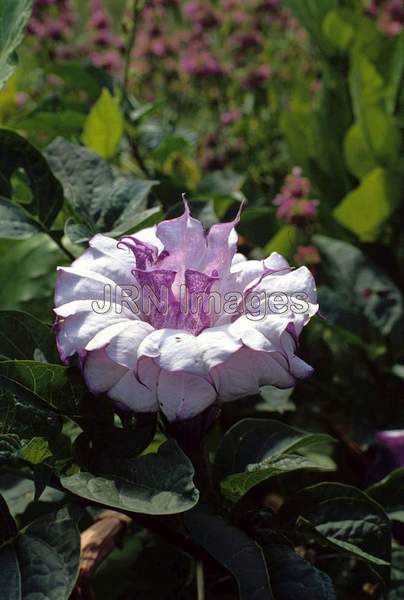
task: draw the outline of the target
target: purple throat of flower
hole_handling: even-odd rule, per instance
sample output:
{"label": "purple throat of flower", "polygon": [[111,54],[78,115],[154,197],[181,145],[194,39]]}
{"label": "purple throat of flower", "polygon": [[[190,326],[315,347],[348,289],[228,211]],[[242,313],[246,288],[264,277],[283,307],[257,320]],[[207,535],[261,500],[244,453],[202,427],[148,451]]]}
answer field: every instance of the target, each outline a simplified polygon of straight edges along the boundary
{"label": "purple throat of flower", "polygon": [[[209,231],[200,232],[202,227],[199,221],[191,217],[188,205],[184,199],[185,209],[183,215],[176,220],[182,220],[186,231],[185,245],[205,246],[201,250],[200,255],[203,259],[198,266],[198,259],[192,267],[184,268],[185,259],[170,240],[171,253],[164,246],[160,250],[154,245],[132,236],[123,236],[117,243],[117,248],[128,250],[134,254],[133,282],[136,289],[141,290],[142,308],[137,307],[142,320],[146,321],[156,329],[182,329],[196,335],[214,325],[219,313],[211,310],[212,288],[216,287],[212,294],[219,294],[222,282],[224,291],[228,291],[224,279],[229,276],[231,263],[237,248],[237,237],[233,228],[239,223],[242,205],[233,221],[214,225]],[[278,269],[267,268],[254,283],[244,290],[243,301],[248,301],[255,289],[265,277],[281,272],[290,271],[290,267]],[[232,313],[231,321],[236,320],[244,311],[241,302]],[[164,222],[170,228],[170,221]],[[142,310],[146,304],[148,310]]]}
{"label": "purple throat of flower", "polygon": [[[178,264],[178,257],[172,257],[166,249],[160,251],[153,245],[140,240],[133,236],[123,236],[117,243],[117,248],[127,248],[132,252],[135,258],[135,267],[132,271],[135,285],[154,298],[154,304],[148,314],[142,316],[156,329],[170,328],[177,329],[184,329],[196,335],[212,325],[212,316],[207,309],[206,302],[213,284],[220,280],[219,272],[225,265],[219,261],[217,265],[210,263],[202,270],[188,268],[183,270],[181,263]],[[230,222],[216,225],[217,237],[223,237],[222,242],[229,237],[231,230],[239,223],[243,202],[234,220]],[[184,205],[185,209],[181,219],[188,222],[195,221],[191,216],[188,204],[184,198]],[[205,243],[207,247],[212,240],[212,228],[209,233],[205,231]],[[167,263],[171,264],[176,263],[176,269],[166,268]],[[185,289],[185,296],[181,298],[179,292],[180,288]],[[193,242],[190,230],[189,244]],[[160,302],[155,302],[156,297]]]}

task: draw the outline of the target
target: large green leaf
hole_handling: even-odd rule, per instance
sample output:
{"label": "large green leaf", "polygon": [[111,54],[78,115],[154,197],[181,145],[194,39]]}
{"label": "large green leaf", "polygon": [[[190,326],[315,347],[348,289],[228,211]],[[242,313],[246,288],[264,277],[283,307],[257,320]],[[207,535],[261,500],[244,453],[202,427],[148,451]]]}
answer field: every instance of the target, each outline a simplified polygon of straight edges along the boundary
{"label": "large green leaf", "polygon": [[13,361],[5,360],[0,362],[0,376],[18,383],[34,393],[63,415],[73,416],[78,414],[81,399],[84,395],[85,389],[76,384],[70,376],[71,372],[68,368],[62,365],[58,365],[34,361],[22,360],[15,360]]}
{"label": "large green leaf", "polygon": [[400,200],[400,179],[393,173],[381,168],[376,168],[366,175],[359,187],[348,194],[337,207],[333,213],[336,220],[358,236],[361,241],[367,242],[376,240],[380,235],[381,227],[397,208]]}
{"label": "large green leaf", "polygon": [[230,524],[221,516],[210,512],[206,507],[198,507],[184,515],[185,524],[193,539],[199,544],[214,558],[230,571],[238,584],[240,600],[275,600],[272,592],[265,560],[261,548],[245,532]]}
{"label": "large green leaf", "polygon": [[15,70],[16,62],[15,50],[22,40],[24,29],[31,15],[32,4],[32,0],[1,0],[0,5],[0,89]]}
{"label": "large green leaf", "polygon": [[322,265],[328,286],[319,287],[319,297],[323,315],[331,322],[340,325],[361,337],[371,331],[379,335],[388,335],[399,320],[401,316],[403,308],[402,298],[399,290],[390,278],[375,265],[365,257],[361,250],[345,242],[323,236],[315,236],[314,241],[322,256]]}
{"label": "large green leaf", "polygon": [[262,547],[270,569],[270,579],[276,600],[336,600],[336,593],[332,582],[329,576],[315,567],[296,553],[289,546],[271,543]]}
{"label": "large green leaf", "polygon": [[370,172],[377,167],[376,161],[367,143],[362,131],[361,125],[357,122],[351,126],[346,135],[344,142],[344,150],[346,162],[349,169],[358,179],[362,179]]}
{"label": "large green leaf", "polygon": [[80,555],[80,536],[77,528],[67,509],[63,509],[55,513],[51,513],[36,520],[10,539],[7,543],[0,548],[0,587],[2,595],[9,600],[35,600],[39,598],[45,598],[49,600],[68,600],[75,584],[78,574]]}
{"label": "large green leaf", "polygon": [[0,279],[2,283],[0,287],[0,310],[24,310],[48,322],[53,321],[54,317],[52,310],[54,303],[53,299],[57,265],[62,265],[66,263],[66,258],[53,241],[43,233],[26,240],[10,242],[7,249],[0,257]]}
{"label": "large green leaf", "polygon": [[88,229],[81,229],[79,240],[83,241],[95,233],[100,232],[118,236],[150,224],[150,218],[158,212],[158,208],[146,210],[148,196],[151,189],[158,182],[150,180],[144,180],[120,174],[114,171],[110,164],[94,153],[80,146],[68,142],[58,137],[48,148],[46,154],[53,171],[63,184],[65,193],[71,205],[75,220]]}
{"label": "large green leaf", "polygon": [[227,476],[221,483],[221,490],[225,497],[231,501],[236,502],[250,490],[257,485],[274,477],[293,472],[302,470],[317,471],[328,471],[333,469],[330,466],[322,464],[298,454],[286,453],[265,459],[255,464],[249,464],[244,472]]}
{"label": "large green leaf", "polygon": [[[325,434],[308,433],[289,426],[279,421],[263,419],[245,419],[240,421],[227,431],[216,454],[215,461],[215,468],[218,479],[237,473],[243,473],[251,467],[255,469],[265,468],[265,464],[270,465],[270,459],[283,458],[288,453],[296,453],[300,450],[321,444],[329,443],[333,441],[331,437]],[[277,462],[280,469],[281,463]],[[246,473],[247,479],[250,474]]]}
{"label": "large green leaf", "polygon": [[0,198],[0,238],[7,239],[25,239],[31,237],[32,235],[41,231],[39,224],[32,219],[20,206],[8,200]]}
{"label": "large green leaf", "polygon": [[322,30],[324,35],[335,48],[341,51],[345,51],[349,46],[355,34],[355,28],[356,24],[355,13],[351,10],[341,7],[337,7],[337,8],[330,10],[326,15],[322,23]]}
{"label": "large green leaf", "polygon": [[0,355],[8,359],[27,360],[33,360],[54,363],[58,363],[59,357],[56,347],[55,337],[50,327],[44,324],[32,316],[26,313],[18,311],[9,311],[0,311]]}
{"label": "large green leaf", "polygon": [[404,523],[404,467],[395,470],[382,480],[373,485],[367,489],[367,494],[380,504],[383,507],[390,519]]}
{"label": "large green leaf", "polygon": [[83,141],[86,146],[103,158],[108,159],[112,158],[116,154],[124,129],[124,121],[122,113],[119,107],[118,99],[113,97],[108,90],[104,88],[98,100],[92,108],[84,125]]}
{"label": "large green leaf", "polygon": [[169,440],[159,447],[157,454],[149,454],[132,459],[119,459],[109,460],[105,459],[104,464],[99,464],[99,473],[81,472],[61,479],[64,487],[71,492],[92,501],[101,503],[119,509],[142,513],[159,515],[180,513],[189,510],[197,503],[199,494],[193,483],[194,469],[190,461],[173,440]]}
{"label": "large green leaf", "polygon": [[37,216],[40,223],[49,228],[63,206],[63,191],[61,185],[53,175],[43,155],[26,140],[12,130],[0,129],[0,173],[3,177],[1,189],[1,194],[11,199],[12,193],[11,178],[18,169],[23,169],[27,175],[32,192],[32,204],[24,207]]}
{"label": "large green leaf", "polygon": [[37,395],[15,382],[1,375],[0,376],[0,434],[14,434],[18,436],[22,439],[30,439],[34,437],[54,437],[61,431],[61,421],[59,416]]}
{"label": "large green leaf", "polygon": [[334,548],[353,555],[383,569],[382,573],[386,576],[385,566],[389,565],[391,549],[391,524],[383,509],[373,500],[359,489],[337,483],[323,483],[302,489],[289,499],[281,508],[277,516],[278,525],[287,529],[292,528],[297,525],[306,535],[315,537],[321,544],[328,544]]}

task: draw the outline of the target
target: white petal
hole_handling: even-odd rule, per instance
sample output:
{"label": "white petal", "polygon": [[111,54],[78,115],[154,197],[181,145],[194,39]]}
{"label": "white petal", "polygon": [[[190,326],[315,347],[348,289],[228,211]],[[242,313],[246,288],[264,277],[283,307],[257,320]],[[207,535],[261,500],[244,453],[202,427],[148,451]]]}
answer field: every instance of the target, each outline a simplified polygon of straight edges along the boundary
{"label": "white petal", "polygon": [[108,391],[108,396],[124,407],[135,412],[155,412],[158,406],[157,404],[156,389],[150,389],[139,381],[132,370],[128,370],[126,374]]}
{"label": "white petal", "polygon": [[157,391],[159,404],[161,409],[169,421],[182,420],[192,418],[201,412],[215,401],[216,397],[216,392],[213,386],[204,378],[193,374],[182,372],[177,372],[173,373],[165,371],[161,371],[158,383]]}
{"label": "white petal", "polygon": [[88,271],[100,274],[110,279],[119,285],[135,284],[134,278],[131,272],[135,267],[135,258],[132,252],[124,248],[118,248],[116,240],[100,234],[98,234],[89,241],[89,248],[72,264],[72,268]]}
{"label": "white petal", "polygon": [[109,297],[109,288],[113,290],[116,284],[110,279],[100,274],[72,267],[57,267],[57,279],[55,289],[55,302],[56,306],[80,300],[102,300]]}
{"label": "white petal", "polygon": [[234,336],[231,329],[232,328],[227,325],[205,329],[197,338],[198,344],[207,370],[209,370],[215,366],[226,361],[229,357],[240,349],[242,345],[240,338],[238,336]]}
{"label": "white petal", "polygon": [[140,346],[138,352],[138,356],[145,356],[154,357],[161,368],[170,371],[180,371],[184,370],[193,373],[200,374],[204,374],[206,370],[198,343],[198,338],[191,334],[185,331],[172,329],[162,329],[154,332],[148,336]]}
{"label": "white petal", "polygon": [[148,323],[140,321],[134,321],[126,324],[126,328],[122,329],[111,339],[106,348],[106,353],[114,362],[132,369],[136,369],[137,356],[138,348],[141,342],[153,331],[153,327]]}
{"label": "white petal", "polygon": [[85,360],[83,375],[88,387],[93,394],[97,394],[108,391],[112,387],[127,373],[127,369],[112,362],[106,354],[104,350],[97,350],[88,354]]}
{"label": "white petal", "polygon": [[280,388],[286,388],[295,386],[295,379],[288,370],[287,360],[279,353],[273,353],[259,352],[246,348],[242,348],[226,362],[212,369],[211,374],[218,391],[219,399],[225,401],[232,400],[257,393],[261,385],[273,385]]}
{"label": "white petal", "polygon": [[[99,314],[93,310],[92,303],[88,301],[79,300],[59,307],[55,309],[56,314],[64,319],[58,322],[58,345],[64,358],[68,357],[75,353],[87,348],[89,343],[99,334],[104,330],[114,325],[129,324],[134,320],[135,316],[127,309],[113,305],[111,310],[105,314]],[[108,338],[112,331],[104,333],[104,339]],[[98,342],[100,338],[98,337],[95,341],[94,347],[99,347]],[[118,312],[122,309],[121,313]]]}

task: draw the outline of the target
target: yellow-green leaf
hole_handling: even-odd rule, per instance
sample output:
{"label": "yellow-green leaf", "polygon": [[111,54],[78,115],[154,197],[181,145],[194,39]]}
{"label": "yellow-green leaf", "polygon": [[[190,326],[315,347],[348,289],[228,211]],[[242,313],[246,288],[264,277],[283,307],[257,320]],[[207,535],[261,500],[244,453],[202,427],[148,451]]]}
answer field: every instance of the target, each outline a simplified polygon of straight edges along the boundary
{"label": "yellow-green leaf", "polygon": [[360,240],[368,242],[377,239],[382,225],[392,214],[397,206],[400,195],[400,186],[397,177],[386,169],[376,168],[371,171],[363,180],[360,186],[348,194],[337,207],[333,214],[337,221],[358,236]]}
{"label": "yellow-green leaf", "polygon": [[84,144],[105,159],[113,158],[118,148],[124,129],[124,120],[118,103],[118,99],[112,96],[108,90],[104,88],[99,98],[91,110],[84,125],[83,140]]}
{"label": "yellow-green leaf", "polygon": [[265,255],[268,255],[272,252],[277,252],[284,255],[288,257],[292,256],[297,246],[299,234],[297,228],[291,225],[284,225],[267,244],[265,247]]}

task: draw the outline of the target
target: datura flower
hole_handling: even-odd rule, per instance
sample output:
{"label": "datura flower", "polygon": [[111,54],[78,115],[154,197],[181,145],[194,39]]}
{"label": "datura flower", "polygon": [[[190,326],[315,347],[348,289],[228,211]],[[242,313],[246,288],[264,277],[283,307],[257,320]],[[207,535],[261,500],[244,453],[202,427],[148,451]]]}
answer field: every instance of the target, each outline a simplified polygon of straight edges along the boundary
{"label": "datura flower", "polygon": [[78,356],[88,388],[95,394],[105,393],[123,409],[136,412],[161,411],[170,422],[193,418],[215,402],[226,402],[257,393],[260,386],[267,385],[286,388],[311,375],[313,369],[296,355],[298,339],[303,327],[318,310],[315,283],[307,267],[292,269],[283,257],[274,252],[266,260],[249,260],[237,252],[237,236],[235,228],[239,221],[239,214],[233,222],[213,225],[206,233],[200,221],[192,217],[186,203],[183,215],[117,240],[98,234],[90,240],[88,249],[69,267],[59,267],[55,295],[56,330],[58,350],[66,364],[72,356]]}

